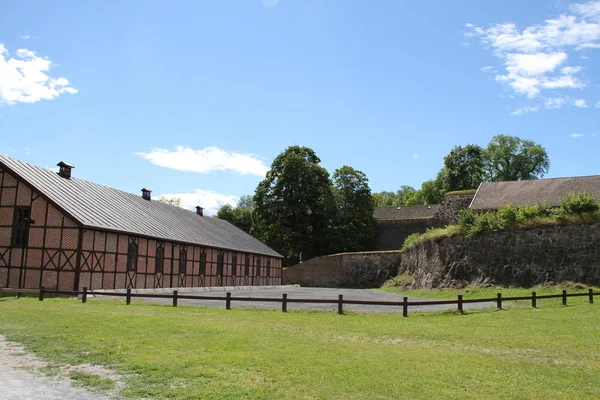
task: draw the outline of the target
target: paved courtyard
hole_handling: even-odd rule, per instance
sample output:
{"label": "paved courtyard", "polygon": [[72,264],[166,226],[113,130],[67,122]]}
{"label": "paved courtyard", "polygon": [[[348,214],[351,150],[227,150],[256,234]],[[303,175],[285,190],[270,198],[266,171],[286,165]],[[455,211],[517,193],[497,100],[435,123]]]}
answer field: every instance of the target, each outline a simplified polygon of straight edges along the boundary
{"label": "paved courtyard", "polygon": [[[355,289],[343,289],[296,287],[265,288],[249,290],[237,289],[231,290],[232,297],[255,298],[274,298],[281,299],[284,293],[288,294],[288,299],[325,299],[338,300],[338,295],[342,294],[345,300],[378,301],[402,301],[404,296],[375,290]],[[178,305],[185,305],[225,307],[226,292],[222,289],[208,292],[192,293],[179,293],[182,295],[187,294],[203,296],[221,296],[224,300],[198,300],[178,299]],[[402,312],[402,306],[362,305],[344,304],[343,310],[367,312]],[[248,307],[271,309],[281,309],[281,302],[254,301],[250,302],[232,300],[231,308]],[[330,310],[337,310],[337,304],[294,303],[288,302],[288,310],[297,309]],[[438,311],[449,309],[456,309],[456,305],[426,305],[409,307],[409,312]],[[464,309],[477,309],[496,306],[494,303],[477,303],[473,304],[464,304]],[[133,302],[141,300],[161,303],[172,304],[172,299],[134,298]],[[428,301],[428,299],[409,297],[409,301]],[[96,298],[106,298],[106,296],[99,296]]]}

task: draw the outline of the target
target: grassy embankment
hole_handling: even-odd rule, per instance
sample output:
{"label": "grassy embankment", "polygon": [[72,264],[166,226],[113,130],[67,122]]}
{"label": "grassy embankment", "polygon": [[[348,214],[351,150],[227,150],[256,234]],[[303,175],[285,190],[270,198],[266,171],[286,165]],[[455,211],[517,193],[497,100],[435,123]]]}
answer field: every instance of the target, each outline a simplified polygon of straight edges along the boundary
{"label": "grassy embankment", "polygon": [[195,398],[314,399],[446,399],[450,398],[491,399],[600,398],[600,345],[596,337],[600,331],[600,304],[587,304],[585,298],[569,299],[569,307],[560,306],[558,301],[547,301],[538,309],[516,307],[505,311],[485,310],[459,315],[453,312],[416,314],[404,319],[397,314],[351,314],[342,316],[325,312],[294,311],[288,312],[247,309],[224,310],[215,308],[179,307],[140,303],[125,306],[122,302],[91,301],[86,304],[67,299],[48,299],[43,302],[32,299],[0,298],[0,332],[51,362],[62,364],[100,364],[114,369],[123,375],[126,386],[121,393],[122,397],[189,399]]}

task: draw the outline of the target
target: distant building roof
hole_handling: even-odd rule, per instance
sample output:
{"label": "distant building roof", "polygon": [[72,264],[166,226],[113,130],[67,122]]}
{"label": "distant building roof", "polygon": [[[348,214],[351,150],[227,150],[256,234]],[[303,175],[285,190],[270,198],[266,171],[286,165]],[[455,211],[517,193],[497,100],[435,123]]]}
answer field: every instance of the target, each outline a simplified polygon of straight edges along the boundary
{"label": "distant building roof", "polygon": [[425,218],[433,217],[439,206],[437,203],[432,205],[403,206],[390,206],[376,207],[374,211],[374,217],[377,219],[402,219]]}
{"label": "distant building roof", "polygon": [[565,194],[587,192],[600,199],[600,175],[590,176],[559,178],[519,181],[495,182],[485,182],[481,184],[471,204],[470,208],[476,210],[485,210],[496,209],[508,204],[512,204],[515,206],[533,205],[539,202],[545,202],[551,206],[560,206],[560,200]]}
{"label": "distant building roof", "polygon": [[226,221],[217,218],[200,216],[197,213],[153,200],[146,200],[140,196],[76,178],[65,179],[54,172],[0,154],[0,167],[15,174],[28,183],[36,190],[58,206],[83,227],[135,234],[158,239],[278,257],[282,256],[255,238]]}

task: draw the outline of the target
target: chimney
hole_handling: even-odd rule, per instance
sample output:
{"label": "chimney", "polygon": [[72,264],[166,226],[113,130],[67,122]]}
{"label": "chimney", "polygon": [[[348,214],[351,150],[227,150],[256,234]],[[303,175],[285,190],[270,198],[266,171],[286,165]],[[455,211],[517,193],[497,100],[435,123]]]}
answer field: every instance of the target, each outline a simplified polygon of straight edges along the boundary
{"label": "chimney", "polygon": [[74,167],[75,169],[75,167],[63,161],[61,161],[56,165],[60,168],[59,169],[58,175],[66,179],[70,179],[71,177],[71,172]]}
{"label": "chimney", "polygon": [[200,206],[196,206],[196,212],[199,216],[203,216],[203,208]]}
{"label": "chimney", "polygon": [[148,189],[144,188],[140,191],[142,191],[142,198],[146,200],[151,200],[151,193],[152,191]]}

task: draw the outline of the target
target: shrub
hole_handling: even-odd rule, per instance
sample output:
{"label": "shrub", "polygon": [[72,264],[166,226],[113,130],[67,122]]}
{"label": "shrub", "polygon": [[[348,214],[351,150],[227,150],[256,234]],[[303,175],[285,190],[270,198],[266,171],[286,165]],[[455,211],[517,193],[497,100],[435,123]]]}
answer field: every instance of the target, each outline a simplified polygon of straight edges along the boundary
{"label": "shrub", "polygon": [[546,203],[537,203],[532,206],[524,206],[519,208],[517,214],[517,221],[524,221],[530,219],[541,217],[548,217],[555,216],[559,210],[551,207]]}
{"label": "shrub", "polygon": [[460,210],[458,214],[457,219],[458,224],[464,228],[468,228],[472,226],[475,222],[475,218],[476,219],[475,215],[471,209],[462,209],[464,210]]}
{"label": "shrub", "polygon": [[468,231],[468,235],[471,236],[482,232],[489,231],[489,232],[496,231],[503,229],[504,225],[502,220],[497,212],[489,212],[477,216],[473,225]]}
{"label": "shrub", "polygon": [[594,196],[588,193],[584,192],[579,194],[570,193],[563,197],[560,201],[561,206],[561,210],[566,214],[570,215],[574,215],[586,213],[592,213],[598,211],[600,207]]}
{"label": "shrub", "polygon": [[508,204],[499,208],[497,212],[500,224],[502,228],[510,227],[516,223],[517,219],[518,209],[513,206],[512,204]]}

